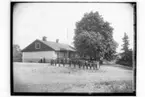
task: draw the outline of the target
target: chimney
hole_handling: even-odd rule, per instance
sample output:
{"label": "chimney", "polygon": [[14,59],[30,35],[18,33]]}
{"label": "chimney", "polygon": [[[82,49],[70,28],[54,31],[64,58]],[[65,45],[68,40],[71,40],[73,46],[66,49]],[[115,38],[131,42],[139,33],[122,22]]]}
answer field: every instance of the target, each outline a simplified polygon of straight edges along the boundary
{"label": "chimney", "polygon": [[42,40],[45,41],[47,41],[47,37],[45,36],[43,36]]}
{"label": "chimney", "polygon": [[56,43],[59,43],[59,39],[56,39]]}

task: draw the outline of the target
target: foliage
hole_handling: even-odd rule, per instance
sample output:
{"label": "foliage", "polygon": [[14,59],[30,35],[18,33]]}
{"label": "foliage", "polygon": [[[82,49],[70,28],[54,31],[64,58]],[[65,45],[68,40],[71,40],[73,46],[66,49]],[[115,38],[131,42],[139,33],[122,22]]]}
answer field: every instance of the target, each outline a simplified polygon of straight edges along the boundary
{"label": "foliage", "polygon": [[123,45],[121,46],[123,46],[122,50],[125,52],[128,52],[129,50],[129,46],[128,48],[129,44],[128,36],[125,32],[124,34],[123,41]]}
{"label": "foliage", "polygon": [[17,61],[15,62],[19,61],[22,61],[22,55],[21,50],[19,46],[19,45],[14,44],[13,47],[13,61]]}
{"label": "foliage", "polygon": [[128,45],[129,47],[129,42],[127,34],[125,32],[123,39],[123,46],[122,44],[123,47],[122,48],[123,52],[121,54],[121,58],[116,62],[122,65],[131,66],[132,66],[133,62],[133,50],[131,49],[129,49]]}
{"label": "foliage", "polygon": [[83,57],[89,56],[90,59],[98,59],[103,58],[109,60],[111,60],[112,59],[114,54],[116,50],[117,44],[114,40],[113,37],[113,29],[108,22],[103,20],[102,16],[97,12],[89,12],[91,13],[86,13],[82,19],[76,23],[76,27],[75,31],[74,42],[75,47],[79,53],[80,56]]}
{"label": "foliage", "polygon": [[130,50],[129,50],[126,52],[121,53],[121,59],[118,60],[117,63],[123,65],[128,66],[132,66],[133,62],[133,52],[131,48]]}

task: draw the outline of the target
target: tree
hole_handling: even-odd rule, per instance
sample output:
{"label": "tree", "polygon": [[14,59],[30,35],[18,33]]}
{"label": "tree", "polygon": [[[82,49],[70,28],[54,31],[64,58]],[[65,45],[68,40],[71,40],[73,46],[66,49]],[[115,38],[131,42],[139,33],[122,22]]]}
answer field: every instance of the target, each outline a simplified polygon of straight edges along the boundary
{"label": "tree", "polygon": [[75,34],[74,39],[74,45],[78,52],[81,57],[84,56],[89,56],[91,60],[92,59],[100,60],[100,58],[104,58],[105,59],[110,60],[112,59],[114,54],[116,50],[117,44],[114,40],[113,37],[113,28],[111,27],[109,22],[103,20],[102,16],[97,12],[91,12],[89,13],[85,13],[83,18],[79,21],[76,24]]}
{"label": "tree", "polygon": [[22,61],[22,55],[21,50],[19,45],[14,44],[13,47],[13,61]]}
{"label": "tree", "polygon": [[129,66],[133,66],[133,51],[134,50],[130,49],[126,52],[121,53],[121,57],[118,61],[117,59],[117,63],[122,65]]}
{"label": "tree", "polygon": [[123,42],[122,48],[123,52],[121,53],[121,57],[118,61],[117,63],[124,65],[131,66],[132,66],[133,61],[132,63],[133,59],[132,61],[133,57],[133,50],[131,49],[129,49],[129,39],[127,34],[125,33],[124,32],[124,37],[122,38]]}
{"label": "tree", "polygon": [[129,51],[129,46],[128,48],[129,44],[128,36],[125,32],[124,34],[123,41],[123,46],[122,44],[123,48],[122,49],[125,53]]}
{"label": "tree", "polygon": [[123,42],[122,48],[123,52],[121,55],[122,55],[122,60],[124,61],[128,61],[129,59],[129,55],[128,57],[129,53],[129,46],[128,48],[129,44],[128,36],[125,32],[124,34],[124,37],[122,38]]}

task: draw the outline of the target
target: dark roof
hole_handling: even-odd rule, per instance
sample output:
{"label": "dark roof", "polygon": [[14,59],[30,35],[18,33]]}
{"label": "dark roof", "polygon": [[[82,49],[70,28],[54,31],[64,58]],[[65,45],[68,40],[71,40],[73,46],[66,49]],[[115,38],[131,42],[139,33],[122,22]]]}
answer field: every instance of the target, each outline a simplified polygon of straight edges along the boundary
{"label": "dark roof", "polygon": [[67,51],[65,50],[71,51],[75,51],[75,49],[67,44],[59,43],[54,42],[50,41],[46,41],[38,40],[50,47],[57,51]]}

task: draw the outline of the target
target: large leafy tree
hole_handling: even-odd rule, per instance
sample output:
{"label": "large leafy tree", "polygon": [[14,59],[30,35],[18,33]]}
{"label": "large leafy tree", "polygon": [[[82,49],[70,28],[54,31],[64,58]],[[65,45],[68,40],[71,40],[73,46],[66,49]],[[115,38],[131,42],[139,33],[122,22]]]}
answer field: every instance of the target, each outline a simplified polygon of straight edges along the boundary
{"label": "large leafy tree", "polygon": [[79,52],[80,56],[89,56],[91,60],[92,59],[95,59],[100,60],[98,59],[103,58],[109,60],[111,60],[112,59],[114,54],[116,50],[117,44],[114,40],[113,37],[113,28],[111,27],[109,22],[105,21],[104,20],[101,15],[100,16],[98,12],[92,12],[88,13],[85,13],[83,18],[79,21],[76,24],[75,34],[74,39],[74,45],[78,52]]}

